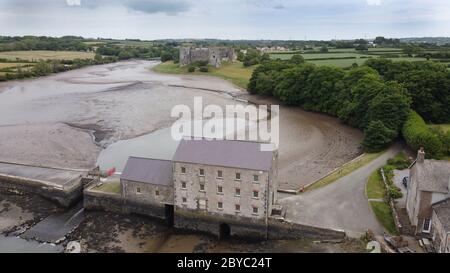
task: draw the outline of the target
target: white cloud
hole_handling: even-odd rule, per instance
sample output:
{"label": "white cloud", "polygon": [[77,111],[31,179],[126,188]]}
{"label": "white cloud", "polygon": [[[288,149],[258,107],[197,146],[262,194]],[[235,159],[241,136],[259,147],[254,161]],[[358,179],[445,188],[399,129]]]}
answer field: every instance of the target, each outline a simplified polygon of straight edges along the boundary
{"label": "white cloud", "polygon": [[381,6],[382,3],[381,0],[367,0],[367,4],[371,6]]}
{"label": "white cloud", "polygon": [[67,5],[70,6],[81,6],[81,0],[66,0]]}

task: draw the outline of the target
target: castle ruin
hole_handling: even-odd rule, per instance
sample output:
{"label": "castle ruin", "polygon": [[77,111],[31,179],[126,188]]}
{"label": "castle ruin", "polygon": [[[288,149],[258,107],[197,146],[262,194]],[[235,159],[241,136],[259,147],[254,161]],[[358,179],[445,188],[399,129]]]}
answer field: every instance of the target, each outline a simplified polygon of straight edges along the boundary
{"label": "castle ruin", "polygon": [[179,58],[181,66],[188,65],[201,61],[207,61],[209,65],[216,67],[220,67],[222,61],[231,61],[231,62],[236,60],[236,55],[233,48],[225,47],[215,47],[203,48],[181,47],[180,50],[180,58]]}

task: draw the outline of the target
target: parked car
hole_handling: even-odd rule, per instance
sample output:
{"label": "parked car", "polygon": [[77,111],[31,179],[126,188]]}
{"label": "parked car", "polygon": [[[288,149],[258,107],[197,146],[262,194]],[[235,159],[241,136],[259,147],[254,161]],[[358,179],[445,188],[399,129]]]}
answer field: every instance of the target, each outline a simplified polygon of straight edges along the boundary
{"label": "parked car", "polygon": [[407,186],[409,182],[409,176],[408,178],[407,176],[403,178],[402,183],[405,188],[407,188]]}

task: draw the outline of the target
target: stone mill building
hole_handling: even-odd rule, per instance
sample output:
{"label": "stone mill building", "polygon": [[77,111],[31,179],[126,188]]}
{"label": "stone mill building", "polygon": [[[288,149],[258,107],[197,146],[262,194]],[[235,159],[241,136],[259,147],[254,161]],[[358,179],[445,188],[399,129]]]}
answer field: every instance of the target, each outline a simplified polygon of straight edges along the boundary
{"label": "stone mill building", "polygon": [[267,238],[269,217],[277,199],[277,164],[278,156],[277,152],[261,151],[259,142],[198,139],[194,140],[182,139],[172,161],[130,157],[121,176],[122,197],[132,211],[166,219],[178,228],[192,229],[209,232],[221,236],[236,235],[241,236]]}

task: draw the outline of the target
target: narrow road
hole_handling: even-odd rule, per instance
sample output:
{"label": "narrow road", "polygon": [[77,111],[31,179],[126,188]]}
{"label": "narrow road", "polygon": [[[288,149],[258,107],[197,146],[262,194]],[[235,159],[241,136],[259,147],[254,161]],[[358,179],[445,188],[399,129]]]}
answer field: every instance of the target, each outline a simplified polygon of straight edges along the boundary
{"label": "narrow road", "polygon": [[286,219],[294,222],[327,228],[331,228],[344,230],[351,236],[357,236],[369,229],[373,230],[375,233],[382,234],[383,228],[377,221],[370,208],[365,193],[365,185],[368,178],[373,171],[383,166],[389,158],[391,158],[401,151],[401,144],[395,144],[379,157],[368,164],[327,186],[301,194],[284,198],[279,201],[286,210]]}

